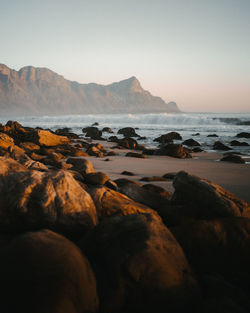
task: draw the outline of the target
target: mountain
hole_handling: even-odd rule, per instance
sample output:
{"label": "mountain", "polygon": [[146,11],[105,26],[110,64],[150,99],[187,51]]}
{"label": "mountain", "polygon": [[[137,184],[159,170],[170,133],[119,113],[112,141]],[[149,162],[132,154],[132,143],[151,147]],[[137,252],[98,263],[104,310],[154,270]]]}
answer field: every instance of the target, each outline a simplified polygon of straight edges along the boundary
{"label": "mountain", "polygon": [[101,85],[93,83],[87,84],[81,84],[68,80],[54,72],[46,68],[36,68],[32,66],[23,67],[18,72],[9,68],[5,64],[0,64],[0,114],[15,114],[19,115],[28,114],[72,114],[119,113],[180,112],[175,102],[166,103],[159,97],[152,96],[150,93],[142,88],[139,81],[134,77],[107,85]]}

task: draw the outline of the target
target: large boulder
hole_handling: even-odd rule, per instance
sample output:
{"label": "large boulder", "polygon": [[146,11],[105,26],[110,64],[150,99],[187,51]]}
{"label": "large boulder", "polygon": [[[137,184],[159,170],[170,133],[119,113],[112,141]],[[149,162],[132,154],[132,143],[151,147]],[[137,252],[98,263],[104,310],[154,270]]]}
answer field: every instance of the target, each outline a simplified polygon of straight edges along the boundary
{"label": "large boulder", "polygon": [[192,158],[191,154],[189,153],[188,149],[179,144],[168,144],[155,151],[155,154],[158,155],[162,155],[169,156],[177,158],[185,159],[186,158]]}
{"label": "large boulder", "polygon": [[26,132],[22,139],[22,141],[25,141],[32,142],[40,146],[50,147],[53,146],[64,145],[69,143],[69,138],[64,136],[60,136],[52,133],[52,132],[45,130],[34,129],[30,131],[28,131]]}
{"label": "large boulder", "polygon": [[90,261],[96,274],[98,287],[101,311],[104,313],[109,312],[132,312],[136,313],[142,312],[149,313],[156,312],[160,313],[175,312],[192,312],[200,299],[199,288],[183,252],[182,249],[169,230],[164,226],[159,217],[152,214],[134,214],[134,215],[114,217],[104,220],[80,242],[80,246]]}
{"label": "large boulder", "polygon": [[138,213],[153,212],[148,207],[140,203],[134,201],[123,194],[108,188],[104,186],[98,187],[90,187],[89,185],[88,191],[91,195],[95,204],[97,212],[99,218],[103,218],[112,216],[123,215],[128,215]]}
{"label": "large boulder", "polygon": [[27,168],[15,160],[11,159],[13,158],[0,157],[0,177],[5,176],[7,176],[14,173],[19,172],[23,172],[27,171]]}
{"label": "large boulder", "polygon": [[95,277],[88,261],[83,255],[76,245],[71,242],[64,237],[49,230],[44,230],[37,232],[22,234],[0,246],[0,268],[1,284],[0,291],[1,313],[8,313],[10,312],[15,313],[23,312],[30,313],[43,313],[47,312],[60,313],[88,313],[97,311],[99,302],[97,294]]}
{"label": "large boulder", "polygon": [[172,198],[172,202],[184,205],[185,209],[182,213],[195,218],[208,219],[235,216],[250,216],[250,207],[248,203],[238,198],[218,185],[212,182],[187,173],[188,172],[180,171],[175,177],[173,183],[175,190]]}
{"label": "large boulder", "polygon": [[239,217],[233,217],[204,221],[206,220],[192,221],[171,229],[177,239],[183,248],[186,255],[194,269],[200,273],[210,273],[214,272],[227,275],[232,278],[233,275],[238,272],[238,274],[242,271],[250,278],[250,271],[249,267],[250,257],[250,252],[249,248],[250,244],[250,219]]}
{"label": "large boulder", "polygon": [[220,150],[227,151],[232,149],[230,148],[221,142],[220,141],[216,141],[213,146],[213,149],[216,150]]}
{"label": "large boulder", "polygon": [[248,146],[250,145],[246,142],[240,142],[236,140],[234,140],[230,142],[230,145],[233,146]]}
{"label": "large boulder", "polygon": [[126,137],[140,137],[135,131],[135,129],[131,127],[126,127],[118,130],[118,134],[123,134],[125,138]]}
{"label": "large boulder", "polygon": [[9,232],[15,232],[35,230],[42,228],[48,228],[63,233],[68,236],[76,236],[85,232],[96,225],[97,221],[96,209],[91,197],[72,176],[72,174],[66,171],[50,172],[29,171],[27,172],[19,172],[6,176],[0,178],[0,231]]}
{"label": "large boulder", "polygon": [[119,139],[118,138],[116,142],[121,146],[127,149],[136,149],[138,145],[137,141],[134,139],[129,137],[127,138]]}
{"label": "large boulder", "polygon": [[13,138],[12,138],[6,134],[1,132],[0,133],[0,147],[4,149],[8,149],[10,146],[14,145],[14,141]]}

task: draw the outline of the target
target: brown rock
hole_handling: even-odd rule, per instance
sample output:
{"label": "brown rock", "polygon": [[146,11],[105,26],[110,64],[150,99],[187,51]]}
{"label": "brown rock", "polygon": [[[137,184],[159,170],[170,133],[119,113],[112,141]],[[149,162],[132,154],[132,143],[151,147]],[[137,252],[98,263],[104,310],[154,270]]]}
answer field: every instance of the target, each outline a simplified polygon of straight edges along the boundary
{"label": "brown rock", "polygon": [[75,150],[72,154],[72,156],[77,157],[88,156],[88,153],[85,152],[79,149]]}
{"label": "brown rock", "polygon": [[192,157],[189,152],[186,148],[179,144],[168,144],[155,151],[155,154],[158,155],[164,155],[182,159],[187,158],[192,158]]}
{"label": "brown rock", "polygon": [[98,130],[98,128],[96,127],[87,127],[82,129],[82,132],[85,133],[86,138],[87,137],[91,137],[89,138],[97,140],[101,140],[104,139],[100,136],[102,136],[102,131]]}
{"label": "brown rock", "polygon": [[66,163],[70,164],[74,165],[73,166],[72,170],[78,171],[79,173],[84,175],[90,173],[94,173],[95,171],[92,164],[89,160],[82,158],[68,158]]}
{"label": "brown rock", "polygon": [[1,284],[0,291],[1,311],[16,313],[22,312],[31,313],[42,313],[46,312],[61,313],[83,313],[96,312],[98,308],[98,300],[95,277],[87,259],[83,255],[77,247],[77,246],[64,237],[49,230],[43,230],[38,232],[28,233],[18,236],[1,247],[0,254],[0,265]]}
{"label": "brown rock", "polygon": [[136,175],[132,172],[128,171],[124,171],[120,174],[123,175],[129,176],[133,176]]}
{"label": "brown rock", "polygon": [[68,138],[64,136],[60,136],[52,133],[51,132],[46,130],[41,130],[35,129],[26,133],[23,139],[23,141],[27,141],[32,142],[40,146],[43,146],[48,147],[62,145],[70,143]]}
{"label": "brown rock", "polygon": [[137,141],[134,139],[129,137],[129,138],[118,139],[116,142],[121,146],[124,148],[129,149],[136,149],[138,145]]}
{"label": "brown rock", "polygon": [[174,140],[182,140],[182,138],[180,134],[176,132],[172,132],[165,134],[160,136],[160,137],[154,139],[154,141],[159,142],[164,144],[166,143],[170,143]]}
{"label": "brown rock", "polygon": [[159,186],[152,184],[144,184],[142,187],[147,190],[158,194],[163,197],[169,200],[170,200],[170,199],[172,195],[170,192],[163,188]]}
{"label": "brown rock", "polygon": [[0,177],[3,176],[7,176],[14,173],[19,172],[27,171],[27,168],[11,158],[1,157],[0,158]]}
{"label": "brown rock", "polygon": [[0,178],[0,227],[2,232],[16,232],[30,230],[37,230],[44,227],[64,233],[67,235],[74,236],[87,230],[96,225],[97,221],[96,210],[93,202],[90,196],[79,184],[70,173],[65,171],[51,172],[27,171],[29,172],[19,172]]}
{"label": "brown rock", "polygon": [[21,142],[20,145],[20,147],[26,151],[35,151],[40,149],[40,146],[32,142]]}
{"label": "brown rock", "polygon": [[8,149],[10,146],[14,145],[14,142],[13,138],[12,138],[6,134],[5,133],[1,133],[0,131],[0,147],[4,149]]}
{"label": "brown rock", "polygon": [[125,138],[126,137],[140,137],[137,133],[136,135],[135,129],[131,127],[126,127],[118,130],[118,134],[123,134]]}
{"label": "brown rock", "polygon": [[181,170],[175,177],[173,183],[175,190],[172,201],[176,203],[180,203],[184,205],[186,209],[185,214],[189,215],[195,218],[207,219],[223,217],[238,216],[250,216],[250,208],[248,203],[238,198],[218,185],[210,181],[189,174]]}
{"label": "brown rock", "polygon": [[182,249],[171,233],[162,223],[159,217],[153,214],[134,214],[127,216],[119,216],[107,219],[98,225],[80,244],[84,252],[87,256],[94,268],[99,286],[100,307],[102,308],[102,312],[122,312],[125,307],[127,312],[143,312],[147,313],[152,312],[195,312],[196,306],[200,299],[200,291],[197,283],[193,275]]}
{"label": "brown rock", "polygon": [[226,162],[239,163],[244,164],[245,162],[245,160],[241,157],[238,155],[231,154],[229,155],[228,155],[224,157],[221,159],[219,160],[222,161]]}
{"label": "brown rock", "polygon": [[100,172],[96,172],[94,173],[89,173],[85,175],[85,180],[87,184],[96,185],[104,185],[107,180],[108,182],[109,178],[105,173]]}
{"label": "brown rock", "polygon": [[131,152],[129,152],[124,156],[128,157],[143,158],[143,159],[147,158],[146,155],[139,153]]}
{"label": "brown rock", "polygon": [[142,204],[137,203],[126,196],[120,193],[105,187],[93,187],[88,189],[88,191],[91,195],[94,201],[98,215],[98,217],[102,218],[112,216],[122,215],[126,215],[138,213],[153,212],[149,208]]}

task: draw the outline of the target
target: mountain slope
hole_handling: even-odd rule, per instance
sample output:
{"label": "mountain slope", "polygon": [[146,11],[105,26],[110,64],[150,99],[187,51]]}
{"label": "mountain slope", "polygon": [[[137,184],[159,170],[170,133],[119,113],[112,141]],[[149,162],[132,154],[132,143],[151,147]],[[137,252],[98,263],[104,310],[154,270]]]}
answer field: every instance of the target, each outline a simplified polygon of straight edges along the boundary
{"label": "mountain slope", "polygon": [[163,101],[160,97],[153,96],[142,88],[138,80],[134,77],[108,85],[101,85],[92,83],[88,84],[81,84],[67,80],[63,77],[48,69],[44,68],[37,68],[30,66],[24,67],[18,71],[13,70],[9,68],[4,64],[0,64],[0,114],[66,114],[111,113],[136,113],[159,112],[179,112],[177,105],[172,102],[168,104]]}

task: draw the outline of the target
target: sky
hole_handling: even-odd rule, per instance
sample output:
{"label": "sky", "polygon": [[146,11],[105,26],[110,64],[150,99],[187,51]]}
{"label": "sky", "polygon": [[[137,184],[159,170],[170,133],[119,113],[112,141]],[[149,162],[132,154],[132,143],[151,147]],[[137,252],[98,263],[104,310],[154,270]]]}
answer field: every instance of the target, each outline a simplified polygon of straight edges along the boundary
{"label": "sky", "polygon": [[0,0],[0,62],[18,71],[23,66],[47,67],[68,79],[84,83],[92,82],[106,84],[136,76],[143,87],[154,95],[162,97],[166,102],[175,101],[181,110],[189,112],[250,112],[250,0],[106,0]]}

